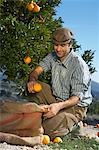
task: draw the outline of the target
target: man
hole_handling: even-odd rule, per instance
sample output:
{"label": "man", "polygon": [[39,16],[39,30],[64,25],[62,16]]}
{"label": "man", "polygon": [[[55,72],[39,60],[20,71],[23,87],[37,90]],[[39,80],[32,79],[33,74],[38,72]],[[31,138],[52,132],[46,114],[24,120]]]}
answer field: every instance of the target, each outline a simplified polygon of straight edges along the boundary
{"label": "man", "polygon": [[[69,29],[65,28],[59,28],[54,32],[53,37],[54,51],[53,51],[44,58],[39,64],[39,66],[32,71],[29,77],[29,81],[27,85],[29,93],[34,93],[38,99],[39,100],[38,104],[43,104],[42,107],[48,108],[48,112],[44,114],[43,125],[45,132],[45,134],[47,134],[53,138],[57,136],[61,136],[65,135],[71,131],[79,121],[83,119],[86,115],[87,108],[90,103],[91,103],[92,99],[91,94],[90,79],[90,75],[87,64],[84,61],[84,60],[75,53],[72,48],[72,44],[73,34]],[[42,91],[36,94],[33,90],[34,83],[37,82],[39,75],[44,71],[49,71],[47,70],[51,70],[51,87],[48,85],[44,83],[40,82],[42,86]]]}

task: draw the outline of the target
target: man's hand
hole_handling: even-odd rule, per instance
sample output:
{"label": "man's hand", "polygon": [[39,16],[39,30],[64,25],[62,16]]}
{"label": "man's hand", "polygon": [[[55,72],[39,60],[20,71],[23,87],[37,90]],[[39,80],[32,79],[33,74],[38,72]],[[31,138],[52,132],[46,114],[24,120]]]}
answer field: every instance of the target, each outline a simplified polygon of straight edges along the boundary
{"label": "man's hand", "polygon": [[54,116],[61,110],[65,108],[69,108],[74,106],[78,104],[79,100],[79,97],[77,96],[73,96],[71,97],[67,100],[56,103],[53,103],[47,106],[48,108],[48,112],[44,114],[45,119],[50,118]]}
{"label": "man's hand", "polygon": [[35,93],[33,89],[35,83],[38,83],[36,81],[38,80],[38,76],[43,72],[43,68],[40,66],[37,67],[37,68],[32,71],[29,77],[29,83],[28,81],[27,86],[29,93]]}
{"label": "man's hand", "polygon": [[50,118],[54,116],[60,111],[60,107],[59,103],[55,103],[51,104],[47,106],[48,108],[48,112],[43,115],[45,119]]}
{"label": "man's hand", "polygon": [[41,104],[39,106],[42,110],[43,113],[47,113],[49,110],[49,105]]}
{"label": "man's hand", "polygon": [[31,81],[27,83],[27,86],[29,93],[35,93],[34,89],[33,91],[34,87],[34,84],[37,82],[35,81]]}

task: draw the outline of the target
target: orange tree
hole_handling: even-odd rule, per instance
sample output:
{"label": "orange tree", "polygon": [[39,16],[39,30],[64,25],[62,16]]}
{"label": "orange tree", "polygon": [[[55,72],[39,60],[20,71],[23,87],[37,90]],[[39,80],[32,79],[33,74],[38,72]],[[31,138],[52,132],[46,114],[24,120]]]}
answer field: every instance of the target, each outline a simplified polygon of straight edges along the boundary
{"label": "orange tree", "polygon": [[[1,5],[0,3],[1,11],[1,18],[0,38],[1,42],[0,63],[0,69],[4,71],[4,75],[5,73],[7,75],[7,79],[15,82],[21,85],[27,81],[28,75],[30,73],[31,69],[33,69],[44,56],[52,50],[51,36],[53,31],[58,27],[61,26],[62,21],[61,18],[57,19],[55,19],[55,8],[60,4],[60,0],[33,0],[35,1],[27,0],[2,0]],[[35,4],[39,7],[39,11],[37,11],[37,8],[31,10],[31,3]]]}
{"label": "orange tree", "polygon": [[[6,76],[7,74],[7,80],[10,81],[14,81],[18,85],[22,87],[26,82],[28,78],[28,75],[35,66],[38,65],[39,61],[52,50],[53,46],[52,45],[51,37],[54,30],[58,27],[62,26],[63,21],[62,21],[61,17],[57,19],[55,19],[56,12],[56,8],[61,2],[61,0],[33,0],[35,1],[29,0],[0,0],[0,4],[1,12],[0,18],[1,22],[0,33],[1,48],[0,53],[0,66],[1,72],[2,70]],[[92,67],[92,63],[89,63],[90,62],[92,61],[94,53],[90,51],[86,51],[83,55],[82,57],[86,60],[87,57],[87,62],[89,65],[91,73],[95,72],[95,68]],[[50,80],[50,74],[48,73],[49,74],[44,74],[43,77],[41,75],[41,79],[48,81]],[[78,50],[80,47],[77,43],[75,39],[73,44],[74,50]]]}

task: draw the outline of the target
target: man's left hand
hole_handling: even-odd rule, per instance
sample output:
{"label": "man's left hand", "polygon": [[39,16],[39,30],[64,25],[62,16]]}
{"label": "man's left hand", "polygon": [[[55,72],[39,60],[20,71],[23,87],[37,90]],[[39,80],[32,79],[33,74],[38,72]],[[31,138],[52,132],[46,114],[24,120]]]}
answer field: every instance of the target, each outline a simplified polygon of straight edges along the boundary
{"label": "man's left hand", "polygon": [[45,119],[53,117],[60,111],[60,107],[59,103],[53,103],[54,104],[50,104],[48,107],[48,109],[49,111],[43,115]]}

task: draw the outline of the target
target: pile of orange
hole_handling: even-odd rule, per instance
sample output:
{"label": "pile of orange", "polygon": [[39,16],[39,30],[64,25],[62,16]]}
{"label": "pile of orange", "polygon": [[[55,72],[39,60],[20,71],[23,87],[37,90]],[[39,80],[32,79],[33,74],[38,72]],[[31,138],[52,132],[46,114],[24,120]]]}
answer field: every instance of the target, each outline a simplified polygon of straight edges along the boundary
{"label": "pile of orange", "polygon": [[[49,136],[47,135],[43,135],[42,145],[43,144],[47,144],[46,145],[50,143],[51,141]],[[62,143],[63,142],[61,138],[59,137],[55,137],[53,141],[53,143]]]}
{"label": "pile of orange", "polygon": [[40,11],[40,7],[34,2],[32,1],[26,5],[26,8],[30,11],[35,12],[39,12]]}

